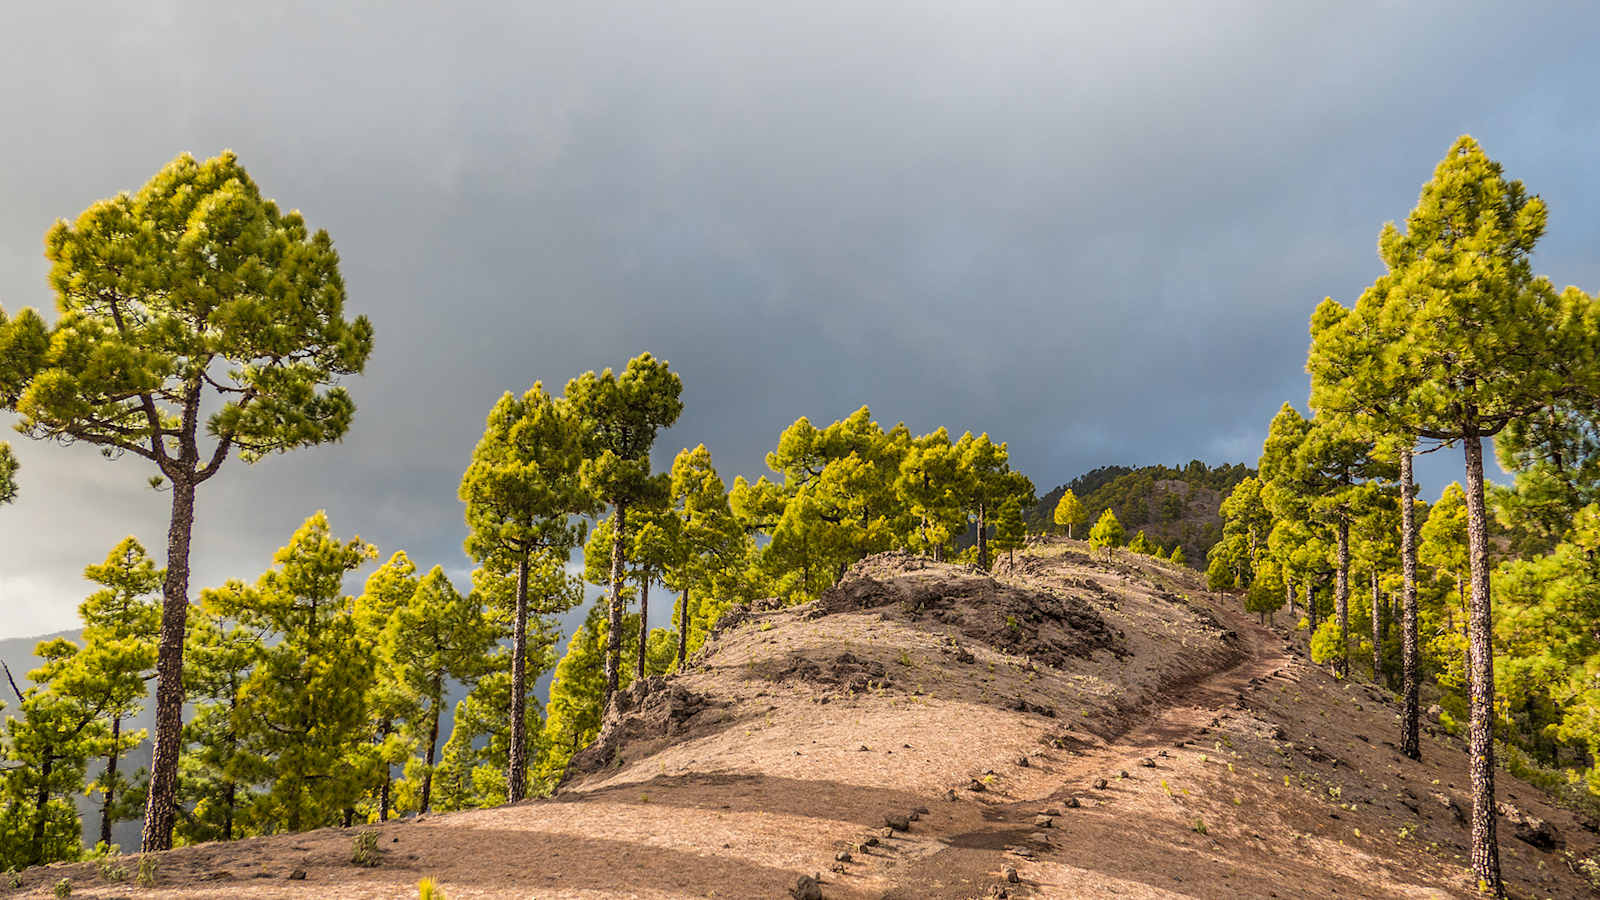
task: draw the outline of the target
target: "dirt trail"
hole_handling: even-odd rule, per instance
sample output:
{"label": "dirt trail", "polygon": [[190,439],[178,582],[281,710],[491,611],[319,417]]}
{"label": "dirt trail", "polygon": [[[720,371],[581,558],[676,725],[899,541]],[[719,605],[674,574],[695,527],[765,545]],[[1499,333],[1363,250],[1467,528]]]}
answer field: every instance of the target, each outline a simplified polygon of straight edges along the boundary
{"label": "dirt trail", "polygon": [[[1079,749],[1049,771],[1058,786],[1046,796],[995,804],[986,810],[981,827],[952,834],[933,832],[927,836],[946,845],[945,849],[922,858],[893,876],[894,887],[883,896],[900,900],[974,897],[979,886],[1002,884],[1006,867],[1020,868],[1039,858],[1099,852],[1084,841],[1064,842],[1058,823],[1091,796],[1106,796],[1112,785],[1134,775],[1143,760],[1166,756],[1166,748],[1201,739],[1218,720],[1236,706],[1251,682],[1281,673],[1291,660],[1283,639],[1242,613],[1220,606],[1220,617],[1239,634],[1246,658],[1219,670],[1160,691],[1144,719],[1102,744]],[[1034,882],[1034,886],[1067,897],[1088,887]],[[1051,819],[1049,828],[1036,827],[1041,815]],[[1019,879],[1015,892],[1027,891]],[[1106,779],[1105,787],[1097,787],[1096,779]]]}

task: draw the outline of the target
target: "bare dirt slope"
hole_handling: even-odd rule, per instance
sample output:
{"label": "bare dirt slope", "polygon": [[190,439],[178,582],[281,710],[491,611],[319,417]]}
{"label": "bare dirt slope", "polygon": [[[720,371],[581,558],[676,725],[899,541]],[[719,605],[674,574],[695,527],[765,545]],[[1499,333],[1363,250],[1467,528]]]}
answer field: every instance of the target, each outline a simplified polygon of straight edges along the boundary
{"label": "bare dirt slope", "polygon": [[[1050,539],[999,563],[995,575],[891,554],[865,560],[813,605],[734,614],[689,672],[633,692],[554,799],[379,825],[380,866],[351,865],[352,833],[338,829],[179,849],[163,856],[154,891],[106,881],[88,864],[28,871],[20,895],[41,895],[69,876],[76,896],[403,897],[425,875],[452,897],[787,897],[802,876],[819,876],[820,897],[834,898],[1101,897],[1467,897],[1464,755],[1450,738],[1426,737],[1423,764],[1404,760],[1395,749],[1396,711],[1374,688],[1335,681],[1294,651],[1283,635],[1249,621],[1230,600],[1201,592],[1196,574],[1145,560],[1093,560],[1080,543]],[[1527,816],[1547,821],[1561,846],[1541,849],[1515,837],[1512,819],[1500,824],[1508,883],[1517,897],[1587,897],[1590,890],[1562,855],[1596,856],[1596,834],[1527,785],[1502,774],[1501,791],[1530,840],[1545,842]]]}

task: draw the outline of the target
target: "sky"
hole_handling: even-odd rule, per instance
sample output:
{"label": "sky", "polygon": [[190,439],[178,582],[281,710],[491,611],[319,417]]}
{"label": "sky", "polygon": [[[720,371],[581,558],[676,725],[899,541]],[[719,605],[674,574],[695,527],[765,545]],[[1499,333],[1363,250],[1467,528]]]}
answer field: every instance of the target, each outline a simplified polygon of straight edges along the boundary
{"label": "sky", "polygon": [[[1043,492],[1099,464],[1255,461],[1269,418],[1286,399],[1305,408],[1307,316],[1325,295],[1350,303],[1381,271],[1374,244],[1382,223],[1403,218],[1453,138],[1468,132],[1551,207],[1535,266],[1558,284],[1600,290],[1600,170],[1593,165],[1600,128],[1598,13],[1582,4],[874,2],[616,4],[608,2],[309,3],[62,2],[8,8],[0,55],[0,306],[54,308],[41,247],[45,229],[102,198],[138,187],[176,154],[236,151],[265,194],[333,235],[349,291],[348,312],[371,317],[377,341],[365,375],[346,381],[359,409],[345,441],[247,465],[235,458],[200,492],[193,555],[195,589],[258,575],[306,515],[325,508],[335,529],[467,579],[458,480],[496,396],[655,353],[684,378],[684,415],[658,442],[657,462],[703,441],[726,477],[759,474],[780,430],[802,414],[825,423],[868,404],[881,423],[991,433]],[[14,437],[23,496],[0,512],[0,638],[70,628],[87,586],[80,573],[130,532],[162,554],[170,496],[150,490],[148,463]],[[1423,463],[1424,497],[1458,475],[1454,457]]]}

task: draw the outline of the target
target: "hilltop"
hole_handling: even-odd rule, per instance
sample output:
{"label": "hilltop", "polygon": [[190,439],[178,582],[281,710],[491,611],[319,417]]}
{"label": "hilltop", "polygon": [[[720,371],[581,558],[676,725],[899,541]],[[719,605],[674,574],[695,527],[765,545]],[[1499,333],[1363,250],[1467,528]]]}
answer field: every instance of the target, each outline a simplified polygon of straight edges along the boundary
{"label": "hilltop", "polygon": [[[1257,624],[1229,597],[1205,593],[1196,572],[1135,556],[1092,558],[1081,542],[1039,539],[990,572],[898,554],[870,556],[813,603],[788,608],[734,608],[687,672],[630,688],[595,744],[578,755],[554,798],[496,808],[425,816],[375,827],[379,865],[352,865],[353,830],[335,829],[181,848],[161,856],[155,891],[104,882],[93,864],[55,865],[25,872],[21,896],[45,896],[62,877],[72,878],[75,896],[412,897],[422,876],[438,880],[449,897],[824,897],[831,898],[1468,896],[1465,758],[1458,741],[1429,729],[1422,764],[1403,759],[1395,748],[1396,710],[1375,687],[1331,679],[1284,633]],[[1524,782],[1502,774],[1502,854],[1514,896],[1578,897],[1591,890],[1568,863],[1597,855],[1596,828]]]}
{"label": "hilltop", "polygon": [[[1082,475],[1044,494],[1023,516],[1031,532],[1052,533],[1062,530],[1053,521],[1054,509],[1066,490],[1072,490],[1088,511],[1091,523],[1104,509],[1111,509],[1130,535],[1142,529],[1148,538],[1168,550],[1175,544],[1182,544],[1187,561],[1202,560],[1221,536],[1220,503],[1238,482],[1256,473],[1242,464],[1225,464],[1213,467],[1195,459],[1181,468],[1157,465],[1135,468],[1117,465],[1103,466]],[[1089,524],[1085,524],[1076,536],[1086,536]]]}

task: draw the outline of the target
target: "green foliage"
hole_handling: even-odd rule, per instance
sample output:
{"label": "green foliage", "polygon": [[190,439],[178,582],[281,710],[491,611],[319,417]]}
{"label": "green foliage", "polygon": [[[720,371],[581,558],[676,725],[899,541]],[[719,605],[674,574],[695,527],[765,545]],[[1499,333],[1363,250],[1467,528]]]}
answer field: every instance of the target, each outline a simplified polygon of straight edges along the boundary
{"label": "green foliage", "polygon": [[[264,197],[231,151],[202,163],[184,153],[133,194],[124,193],[90,206],[74,222],[58,221],[44,239],[58,315],[53,329],[28,309],[0,326],[0,405],[18,412],[21,430],[32,438],[97,445],[108,458],[130,453],[151,462],[173,491],[168,565],[181,576],[187,573],[196,486],[212,478],[234,451],[249,463],[272,453],[337,440],[348,431],[355,405],[338,379],[361,372],[372,349],[372,327],[365,317],[346,320],[338,256],[326,231],[311,232],[298,212],[285,213]],[[182,689],[176,678],[159,685],[153,800],[147,810],[146,843],[163,849],[170,841]],[[181,642],[190,599],[179,591],[185,576],[171,583],[164,604],[163,670],[182,673]]]}
{"label": "green foliage", "polygon": [[[731,600],[742,596],[751,583],[747,575],[756,550],[734,515],[725,484],[713,465],[709,451],[702,445],[678,452],[669,475],[669,501],[675,526],[671,533],[676,540],[662,573],[662,581],[680,594],[680,602],[675,610],[675,622],[681,633],[680,645],[685,655],[696,651]],[[688,620],[683,619],[684,600],[687,604]]]}
{"label": "green foliage", "polygon": [[1070,538],[1074,526],[1085,524],[1088,520],[1088,509],[1079,499],[1074,491],[1068,488],[1062,491],[1061,495],[1052,512],[1052,520],[1055,525],[1065,528]]}
{"label": "green foliage", "polygon": [[354,807],[378,762],[376,754],[366,751],[369,694],[375,682],[376,659],[372,647],[361,639],[353,613],[353,599],[340,593],[345,576],[376,556],[376,549],[356,539],[346,542],[334,538],[324,513],[315,513],[274,556],[275,565],[250,586],[236,580],[203,594],[203,602],[218,614],[235,620],[263,637],[253,667],[240,686],[231,723],[241,748],[233,761],[241,783],[267,786],[253,797],[248,816],[256,829],[296,831],[336,823],[346,808]]}
{"label": "green foliage", "polygon": [[442,889],[432,879],[424,878],[419,881],[418,887],[419,893],[419,900],[446,900],[446,896]]}
{"label": "green foliage", "polygon": [[1132,552],[1145,555],[1151,555],[1160,549],[1152,544],[1141,529],[1135,535],[1128,545],[1128,549]]}
{"label": "green foliage", "polygon": [[1054,522],[1054,510],[1067,490],[1072,491],[1084,507],[1086,522],[1088,510],[1110,508],[1128,528],[1144,528],[1152,538],[1186,545],[1188,555],[1205,554],[1220,537],[1216,523],[1193,511],[1196,498],[1215,492],[1226,495],[1240,479],[1255,474],[1247,467],[1236,464],[1213,467],[1195,459],[1180,468],[1160,465],[1137,468],[1110,465],[1091,471],[1044,495],[1039,504],[1025,511],[1024,516],[1031,528],[1046,532]]}
{"label": "green foliage", "polygon": [[43,664],[26,675],[32,686],[15,695],[19,714],[7,716],[0,757],[8,761],[0,786],[0,804],[7,812],[0,820],[0,859],[31,865],[78,858],[82,854],[81,825],[73,798],[82,793],[88,761],[108,737],[99,713],[99,702],[109,689],[89,683],[86,671],[77,664],[78,646],[59,638],[39,643],[34,651]]}
{"label": "green foliage", "polygon": [[1320,665],[1334,663],[1346,659],[1346,641],[1336,618],[1330,617],[1323,620],[1311,637],[1310,648],[1312,661]]}
{"label": "green foliage", "polygon": [[1114,549],[1122,546],[1126,537],[1124,528],[1110,508],[1104,511],[1090,531],[1089,542],[1091,549],[1105,549],[1108,554]]}
{"label": "green foliage", "polygon": [[420,579],[410,599],[394,609],[376,643],[385,676],[394,680],[397,694],[414,700],[416,707],[407,724],[409,744],[422,750],[421,760],[407,760],[405,779],[398,788],[401,799],[396,805],[399,810],[428,812],[439,737],[439,727],[447,684],[452,681],[469,685],[484,673],[499,631],[485,618],[479,595],[464,596],[457,591],[439,566]]}
{"label": "green foliage", "polygon": [[146,555],[144,547],[130,536],[113,548],[104,563],[86,568],[85,577],[102,588],[89,596],[79,608],[85,648],[73,658],[76,675],[63,687],[95,696],[106,731],[105,743],[95,749],[106,764],[87,789],[101,798],[99,839],[109,844],[113,824],[140,816],[145,798],[142,771],[131,776],[117,764],[146,737],[144,730],[124,730],[123,723],[142,709],[149,679],[153,676],[157,653],[155,640],[160,618],[158,591],[165,576]]}
{"label": "green foliage", "polygon": [[142,854],[139,860],[136,881],[143,888],[152,888],[156,886],[159,868],[159,858],[152,854]]}
{"label": "green foliage", "polygon": [[381,851],[378,846],[379,832],[372,830],[360,830],[353,837],[353,846],[351,860],[354,865],[364,867],[377,867],[381,862]]}
{"label": "green foliage", "polygon": [[1019,498],[1013,497],[1006,500],[998,511],[995,523],[996,530],[993,545],[996,550],[1010,554],[1024,545],[1026,537],[1026,526],[1022,516],[1022,504]]}
{"label": "green foliage", "polygon": [[1187,561],[1181,545],[1175,545],[1172,549],[1169,558],[1172,563],[1180,566],[1185,565]]}
{"label": "green foliage", "polygon": [[[13,502],[18,494],[16,475],[20,467],[9,445],[4,442],[0,442],[0,505]],[[2,317],[4,311],[0,311]]]}
{"label": "green foliage", "polygon": [[1285,586],[1277,567],[1269,564],[1263,570],[1251,583],[1245,595],[1244,607],[1247,612],[1256,613],[1264,619],[1271,616],[1284,606],[1286,601]]}

